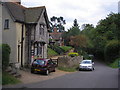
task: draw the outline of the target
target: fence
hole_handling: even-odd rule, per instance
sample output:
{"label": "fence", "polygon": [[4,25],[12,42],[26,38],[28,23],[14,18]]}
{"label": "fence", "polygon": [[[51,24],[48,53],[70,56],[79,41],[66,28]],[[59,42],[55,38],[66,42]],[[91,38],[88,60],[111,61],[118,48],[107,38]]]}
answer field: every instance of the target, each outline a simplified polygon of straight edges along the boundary
{"label": "fence", "polygon": [[58,59],[52,59],[52,60],[58,67]]}

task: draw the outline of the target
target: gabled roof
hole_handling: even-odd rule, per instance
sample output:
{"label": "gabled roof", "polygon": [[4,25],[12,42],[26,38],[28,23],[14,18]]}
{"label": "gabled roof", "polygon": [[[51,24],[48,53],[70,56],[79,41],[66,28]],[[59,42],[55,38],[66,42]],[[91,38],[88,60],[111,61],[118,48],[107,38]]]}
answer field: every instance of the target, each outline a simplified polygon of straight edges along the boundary
{"label": "gabled roof", "polygon": [[25,7],[23,7],[23,6],[13,2],[5,2],[4,4],[7,8],[10,14],[14,20],[14,21],[23,22],[25,21],[24,15]]}
{"label": "gabled roof", "polygon": [[53,39],[58,40],[60,40],[61,36],[62,38],[62,33],[50,33],[50,35]]}
{"label": "gabled roof", "polygon": [[49,27],[49,22],[46,10],[45,6],[39,7],[27,8],[17,3],[11,2],[4,2],[4,4],[7,8],[14,21],[18,22],[29,23],[33,23],[31,24],[36,23],[37,23],[42,14],[42,12],[44,16],[47,24],[48,29]]}
{"label": "gabled roof", "polygon": [[36,23],[40,17],[42,13],[45,8],[46,7],[37,7],[33,8],[26,8],[25,13],[25,22],[28,23]]}

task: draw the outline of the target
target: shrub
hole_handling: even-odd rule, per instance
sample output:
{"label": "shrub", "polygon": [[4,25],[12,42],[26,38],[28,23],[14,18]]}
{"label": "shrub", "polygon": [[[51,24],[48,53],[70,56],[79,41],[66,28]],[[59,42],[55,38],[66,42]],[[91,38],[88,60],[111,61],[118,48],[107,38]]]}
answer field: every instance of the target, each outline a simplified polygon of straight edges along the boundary
{"label": "shrub", "polygon": [[2,69],[4,70],[8,67],[9,63],[9,58],[11,50],[9,45],[7,44],[2,44]]}
{"label": "shrub", "polygon": [[116,41],[118,40],[113,40],[109,42],[108,42],[105,48],[104,54],[105,56],[105,61],[109,63],[113,63],[116,59],[120,57],[119,54],[120,50],[119,52],[120,44],[120,42]]}
{"label": "shrub", "polygon": [[66,52],[70,50],[71,49],[73,48],[69,46],[61,46],[60,48],[64,50],[64,52]]}
{"label": "shrub", "polygon": [[75,52],[70,52],[72,53],[68,53],[68,56],[75,57],[73,56],[78,56],[79,54]]}
{"label": "shrub", "polygon": [[57,52],[59,54],[63,54],[64,52],[65,51],[58,46],[56,45],[51,45],[50,48]]}
{"label": "shrub", "polygon": [[108,65],[111,67],[114,68],[119,68],[120,66],[120,58],[119,58],[117,59],[112,63]]}

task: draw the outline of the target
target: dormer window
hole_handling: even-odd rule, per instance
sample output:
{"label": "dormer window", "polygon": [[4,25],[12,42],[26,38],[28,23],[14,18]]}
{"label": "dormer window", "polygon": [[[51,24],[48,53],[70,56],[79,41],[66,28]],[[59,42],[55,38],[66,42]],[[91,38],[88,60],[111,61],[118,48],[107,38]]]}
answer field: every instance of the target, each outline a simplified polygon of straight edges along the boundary
{"label": "dormer window", "polygon": [[9,19],[5,19],[4,25],[4,29],[9,29]]}

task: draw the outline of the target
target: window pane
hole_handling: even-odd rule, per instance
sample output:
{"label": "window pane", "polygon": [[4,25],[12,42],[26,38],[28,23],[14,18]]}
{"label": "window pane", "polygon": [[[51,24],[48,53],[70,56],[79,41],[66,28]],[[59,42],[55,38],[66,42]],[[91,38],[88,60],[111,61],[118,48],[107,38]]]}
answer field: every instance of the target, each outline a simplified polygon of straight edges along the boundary
{"label": "window pane", "polygon": [[5,19],[4,28],[5,29],[9,29],[9,19]]}

